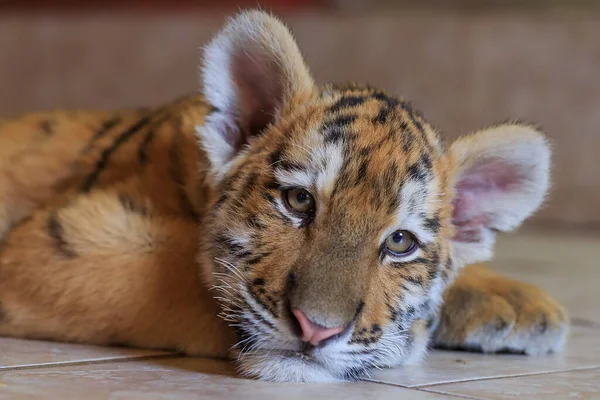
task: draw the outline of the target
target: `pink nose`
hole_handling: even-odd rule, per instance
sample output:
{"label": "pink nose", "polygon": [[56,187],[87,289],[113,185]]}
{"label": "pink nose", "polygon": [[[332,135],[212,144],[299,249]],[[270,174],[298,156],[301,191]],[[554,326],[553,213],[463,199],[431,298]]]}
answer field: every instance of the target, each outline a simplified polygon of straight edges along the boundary
{"label": "pink nose", "polygon": [[305,342],[309,342],[316,347],[319,343],[344,331],[344,327],[325,328],[311,321],[301,310],[295,308],[291,310],[299,323],[302,333],[301,340]]}

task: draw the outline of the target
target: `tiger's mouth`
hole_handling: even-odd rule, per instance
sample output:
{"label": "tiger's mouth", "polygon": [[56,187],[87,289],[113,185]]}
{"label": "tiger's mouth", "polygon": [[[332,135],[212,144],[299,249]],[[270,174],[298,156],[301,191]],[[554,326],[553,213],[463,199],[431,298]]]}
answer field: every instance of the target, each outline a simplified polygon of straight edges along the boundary
{"label": "tiger's mouth", "polygon": [[306,342],[299,342],[299,344],[290,348],[275,348],[277,347],[263,349],[264,352],[271,355],[277,355],[281,357],[292,359],[310,364],[324,366],[325,363],[319,358],[319,347]]}
{"label": "tiger's mouth", "polygon": [[282,350],[281,349],[280,354],[284,356],[297,359],[303,361],[307,363],[321,364],[314,356],[310,350],[306,351],[306,350],[301,351],[287,350]]}
{"label": "tiger's mouth", "polygon": [[319,349],[305,350],[283,350],[269,349],[246,355],[238,360],[240,371],[245,375],[280,382],[317,382],[356,381],[367,375],[372,366],[372,363],[361,363],[349,365],[341,361],[336,361],[327,357],[319,357]]}

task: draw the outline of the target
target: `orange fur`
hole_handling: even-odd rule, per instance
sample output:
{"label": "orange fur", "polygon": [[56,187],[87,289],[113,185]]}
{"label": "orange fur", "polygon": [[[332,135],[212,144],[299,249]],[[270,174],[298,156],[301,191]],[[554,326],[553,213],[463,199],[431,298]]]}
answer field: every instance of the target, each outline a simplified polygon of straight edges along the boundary
{"label": "orange fur", "polygon": [[[475,349],[489,352],[512,350],[534,355],[548,352],[550,345],[545,337],[549,337],[553,341],[564,341],[565,327],[569,321],[566,310],[542,290],[533,285],[502,277],[482,265],[472,265],[464,268],[455,282],[445,293],[439,325],[434,338],[438,347]],[[475,339],[476,335],[486,335],[485,344]],[[520,342],[530,343],[526,348],[518,343]]]}
{"label": "orange fur", "polygon": [[[438,346],[498,351],[505,349],[535,354],[558,349],[565,336],[565,311],[538,288],[503,278],[477,265],[460,270],[463,260],[485,258],[491,251],[494,229],[510,230],[538,207],[545,190],[545,147],[542,134],[520,124],[495,129],[511,131],[510,137],[482,132],[447,149],[433,128],[409,104],[372,88],[353,85],[316,88],[289,33],[276,19],[261,13],[248,13],[231,22],[210,48],[205,91],[157,108],[106,112],[51,112],[23,116],[0,124],[0,335],[175,350],[194,355],[225,357],[233,343],[244,373],[271,380],[316,381],[329,373],[336,378],[352,378],[371,366],[416,361],[422,357],[431,333]],[[300,308],[314,322],[325,327],[349,326],[347,342],[354,352],[375,355],[361,366],[337,365],[332,360],[304,364],[289,307]],[[486,209],[493,201],[478,204],[479,196],[461,197],[460,191],[481,190],[471,175],[491,173],[479,164],[489,159],[507,170],[494,187],[515,204],[513,209]],[[313,193],[319,213],[307,222],[288,212],[282,200],[289,180]],[[420,246],[412,258],[391,257],[381,250],[386,237],[398,229],[415,230]],[[529,147],[540,150],[539,174],[531,181],[507,155],[506,148],[527,153]],[[532,198],[508,191],[501,180],[514,178]],[[222,76],[218,61],[225,59],[245,66]],[[457,221],[465,204],[482,214]],[[210,93],[215,84],[235,86],[236,90]],[[216,315],[221,311],[234,329]],[[254,74],[264,74],[258,88]],[[272,355],[278,363],[264,363]],[[456,197],[465,201],[455,208]]]}
{"label": "orange fur", "polygon": [[[183,204],[185,185],[203,177],[196,169],[202,155],[197,149],[193,127],[202,121],[207,107],[198,96],[177,102],[171,106],[149,111],[106,113],[52,113],[23,117],[3,126],[0,136],[2,155],[0,182],[2,196],[0,203],[7,218],[0,218],[3,223],[14,225],[3,241],[0,253],[0,298],[3,316],[0,326],[1,335],[104,344],[126,344],[132,346],[175,349],[193,354],[225,356],[231,342],[211,295],[197,278],[195,259],[201,234],[197,221],[205,210],[203,204],[211,195],[210,191],[189,197],[190,204]],[[103,154],[132,126],[147,116],[149,122],[107,159],[108,167],[100,172],[92,192],[85,189]],[[116,117],[120,118],[101,138],[94,135]],[[51,130],[45,133],[40,127],[52,120]],[[147,161],[140,162],[140,149],[145,148]]]}

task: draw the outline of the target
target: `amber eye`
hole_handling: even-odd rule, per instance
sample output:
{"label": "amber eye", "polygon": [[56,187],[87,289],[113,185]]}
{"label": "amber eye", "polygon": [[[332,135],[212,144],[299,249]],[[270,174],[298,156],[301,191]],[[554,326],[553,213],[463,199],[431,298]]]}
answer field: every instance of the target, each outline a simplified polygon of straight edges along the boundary
{"label": "amber eye", "polygon": [[385,242],[384,249],[388,252],[395,256],[405,256],[411,253],[416,249],[417,245],[416,241],[414,237],[410,232],[403,230],[398,230],[388,236]]}
{"label": "amber eye", "polygon": [[294,188],[287,190],[284,194],[285,199],[289,207],[295,211],[304,214],[312,212],[315,206],[315,202],[313,196],[306,190],[302,188]]}

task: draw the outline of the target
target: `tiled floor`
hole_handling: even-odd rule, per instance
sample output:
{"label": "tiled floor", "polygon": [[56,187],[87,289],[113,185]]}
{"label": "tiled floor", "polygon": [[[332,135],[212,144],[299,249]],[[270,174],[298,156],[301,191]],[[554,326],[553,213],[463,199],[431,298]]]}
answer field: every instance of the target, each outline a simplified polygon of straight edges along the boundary
{"label": "tiled floor", "polygon": [[278,398],[293,399],[334,398],[421,399],[452,398],[483,399],[600,399],[600,301],[597,295],[600,278],[600,235],[581,235],[549,233],[522,233],[500,239],[495,268],[513,277],[533,282],[544,287],[569,308],[574,323],[566,350],[563,354],[536,358],[512,355],[485,355],[460,352],[434,351],[424,365],[379,371],[364,382],[320,385],[274,384],[237,378],[228,362],[206,359],[181,358],[167,353],[5,339],[0,339],[0,399],[50,398],[55,399],[171,399],[178,398],[255,399]]}

